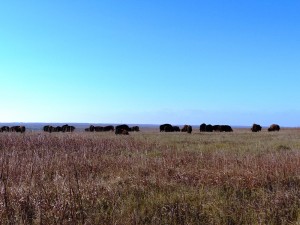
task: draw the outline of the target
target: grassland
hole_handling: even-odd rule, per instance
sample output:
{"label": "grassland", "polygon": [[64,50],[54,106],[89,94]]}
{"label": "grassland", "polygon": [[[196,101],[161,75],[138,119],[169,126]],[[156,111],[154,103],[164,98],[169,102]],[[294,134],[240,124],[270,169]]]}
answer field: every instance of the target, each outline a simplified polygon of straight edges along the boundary
{"label": "grassland", "polygon": [[7,133],[0,133],[0,224],[206,224],[300,224],[300,131],[294,128],[271,133],[266,132],[252,133],[247,130],[236,130],[232,133],[200,133],[196,131],[191,135],[184,133],[172,133],[146,132],[132,133],[128,136],[117,136],[112,133],[53,133],[29,132],[25,134]]}

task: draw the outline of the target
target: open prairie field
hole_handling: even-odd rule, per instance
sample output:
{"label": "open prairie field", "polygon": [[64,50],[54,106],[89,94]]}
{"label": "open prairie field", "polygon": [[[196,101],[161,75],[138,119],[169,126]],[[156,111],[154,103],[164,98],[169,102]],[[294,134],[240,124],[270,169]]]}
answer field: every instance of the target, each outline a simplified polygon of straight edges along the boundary
{"label": "open prairie field", "polygon": [[235,129],[232,133],[202,133],[195,131],[190,135],[186,133],[163,133],[153,130],[142,131],[126,135],[116,135],[110,132],[92,133],[77,132],[73,133],[54,133],[28,132],[24,134],[14,133],[0,133],[0,191],[0,224],[163,224],[300,224],[300,129],[283,129],[279,132],[265,132],[253,133],[248,130]]}

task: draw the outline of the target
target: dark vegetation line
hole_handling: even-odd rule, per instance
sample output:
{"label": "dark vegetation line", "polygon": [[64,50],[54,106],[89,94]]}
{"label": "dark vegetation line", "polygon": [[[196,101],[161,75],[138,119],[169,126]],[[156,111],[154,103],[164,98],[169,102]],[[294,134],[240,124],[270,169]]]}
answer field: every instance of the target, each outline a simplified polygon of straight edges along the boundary
{"label": "dark vegetation line", "polygon": [[[91,125],[83,130],[89,132],[104,132],[111,131],[116,133],[114,134],[120,134],[127,135],[131,132],[140,132],[140,126],[134,126],[130,127],[125,124],[114,126],[113,125],[101,126],[97,126]],[[214,125],[202,123],[199,128],[199,132],[233,132],[232,126],[226,125]],[[191,125],[184,125],[181,129],[179,126],[175,126],[170,124],[163,124],[158,127],[160,132],[185,132],[191,134],[193,129]],[[43,126],[42,130],[49,133],[56,132],[72,132],[76,130],[75,126],[66,124],[61,126],[47,125]],[[0,132],[18,132],[23,133],[26,131],[26,127],[22,125],[23,126],[4,126],[0,127]],[[262,130],[262,126],[254,123],[250,130],[253,132],[259,132]],[[277,124],[271,124],[267,130],[270,131],[279,131],[281,127]]]}

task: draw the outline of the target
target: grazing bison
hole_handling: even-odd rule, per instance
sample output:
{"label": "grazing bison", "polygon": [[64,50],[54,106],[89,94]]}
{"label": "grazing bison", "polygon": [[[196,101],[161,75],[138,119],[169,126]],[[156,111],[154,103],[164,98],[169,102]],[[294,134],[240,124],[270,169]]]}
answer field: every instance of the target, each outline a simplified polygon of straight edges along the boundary
{"label": "grazing bison", "polygon": [[168,124],[167,123],[164,127],[164,131],[167,132],[174,132],[174,127],[172,125]]}
{"label": "grazing bison", "polygon": [[114,131],[115,130],[114,126],[110,125],[106,126],[104,126],[103,129],[103,131]]}
{"label": "grazing bison", "polygon": [[62,127],[61,126],[57,126],[55,127],[54,128],[54,132],[61,132],[62,131]]}
{"label": "grazing bison", "polygon": [[204,123],[203,122],[200,126],[200,132],[206,132],[206,126],[208,126]]}
{"label": "grazing bison", "polygon": [[75,128],[74,126],[70,126],[67,124],[64,125],[60,128],[62,128],[62,132],[72,132],[76,129]]}
{"label": "grazing bison", "polygon": [[0,132],[9,132],[9,127],[7,126],[3,126],[0,128]]}
{"label": "grazing bison", "polygon": [[128,125],[124,124],[120,125],[119,125],[115,127],[115,130],[120,130],[118,131],[122,130],[131,131],[131,129]]}
{"label": "grazing bison", "polygon": [[181,132],[187,132],[187,129],[188,125],[184,125],[182,129],[181,128]]}
{"label": "grazing bison", "polygon": [[188,125],[187,129],[187,133],[191,134],[192,132],[192,126]]}
{"label": "grazing bison", "polygon": [[160,127],[160,132],[166,131],[165,130],[165,126],[168,125],[169,126],[173,126],[169,124],[164,124],[160,125],[159,129]]}
{"label": "grazing bison", "polygon": [[121,128],[117,128],[116,126],[115,133],[117,135],[129,135],[129,134],[128,130]]}
{"label": "grazing bison", "polygon": [[219,131],[219,127],[218,125],[212,126],[211,124],[205,125],[207,124],[203,123],[200,125],[200,132],[208,132]]}
{"label": "grazing bison", "polygon": [[227,125],[220,125],[220,131],[223,132],[233,132],[233,128],[232,130],[231,126]]}
{"label": "grazing bison", "polygon": [[84,131],[89,132],[93,132],[95,128],[93,125],[88,126],[90,127],[84,129]]}
{"label": "grazing bison", "polygon": [[49,131],[51,126],[50,125],[46,125],[43,127],[43,131],[46,132],[51,132]]}
{"label": "grazing bison", "polygon": [[207,124],[209,125],[206,125],[206,132],[213,132],[213,126],[211,124]]}
{"label": "grazing bison", "polygon": [[139,126],[133,126],[131,129],[131,131],[139,132],[140,130]]}
{"label": "grazing bison", "polygon": [[180,130],[179,126],[173,126],[173,131],[176,132],[180,132]]}
{"label": "grazing bison", "polygon": [[277,124],[272,124],[268,129],[268,131],[279,131],[280,130],[280,126]]}
{"label": "grazing bison", "polygon": [[57,128],[50,125],[47,125],[43,127],[44,132],[50,132],[48,133],[54,132],[58,132],[58,129]]}
{"label": "grazing bison", "polygon": [[180,130],[183,132],[192,133],[192,126],[188,125],[184,125],[182,129]]}
{"label": "grazing bison", "polygon": [[95,132],[101,132],[105,129],[101,126],[95,126],[94,129]]}
{"label": "grazing bison", "polygon": [[9,131],[12,132],[17,132],[24,133],[26,130],[25,126],[13,126],[9,128]]}
{"label": "grazing bison", "polygon": [[160,125],[160,132],[173,132],[174,130],[173,126],[170,124],[162,124],[164,125]]}
{"label": "grazing bison", "polygon": [[212,130],[218,132],[233,132],[233,128],[232,130],[231,126],[227,125],[214,125],[213,127],[212,125]]}
{"label": "grazing bison", "polygon": [[251,131],[253,132],[257,132],[261,131],[262,127],[259,125],[254,123],[252,126]]}
{"label": "grazing bison", "polygon": [[219,125],[213,125],[212,127],[213,131],[215,131],[220,132],[221,130],[221,126]]}
{"label": "grazing bison", "polygon": [[96,128],[92,125],[91,125],[87,128],[85,128],[85,131],[88,132],[93,132],[95,129]]}

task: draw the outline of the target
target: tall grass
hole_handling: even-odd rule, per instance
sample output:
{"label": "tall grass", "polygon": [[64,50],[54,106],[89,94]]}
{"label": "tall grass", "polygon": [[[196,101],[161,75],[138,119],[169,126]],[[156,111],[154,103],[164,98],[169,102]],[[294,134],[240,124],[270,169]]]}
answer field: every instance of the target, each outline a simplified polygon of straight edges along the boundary
{"label": "tall grass", "polygon": [[116,136],[110,133],[80,133],[66,134],[30,133],[22,134],[0,133],[0,189],[0,224],[231,224],[300,224],[300,132],[293,130],[284,130],[276,133],[240,131],[231,133],[195,133],[191,135],[184,133],[172,133],[168,134],[155,132],[134,133],[128,136]]}

